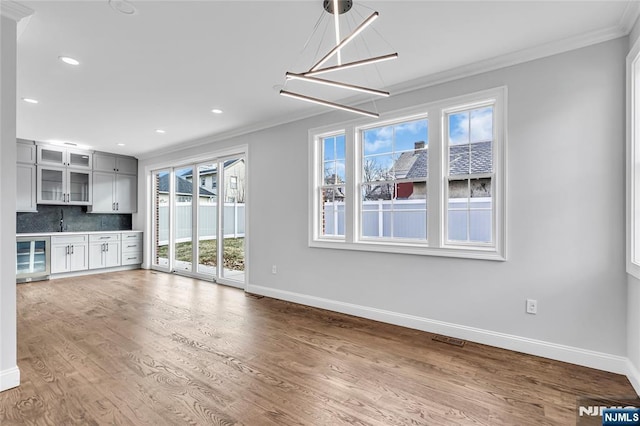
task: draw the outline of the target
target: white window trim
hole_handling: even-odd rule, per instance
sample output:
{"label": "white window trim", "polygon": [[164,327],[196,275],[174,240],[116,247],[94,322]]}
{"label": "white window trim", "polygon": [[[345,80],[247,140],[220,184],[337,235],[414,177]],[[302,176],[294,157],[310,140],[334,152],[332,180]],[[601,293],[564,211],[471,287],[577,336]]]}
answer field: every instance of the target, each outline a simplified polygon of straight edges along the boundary
{"label": "white window trim", "polygon": [[635,78],[637,74],[640,82],[640,40],[637,40],[626,58],[627,80],[626,119],[627,159],[626,172],[627,182],[626,195],[627,206],[626,211],[627,221],[626,244],[627,248],[626,255],[627,272],[640,280],[640,238],[636,237],[640,225],[637,221],[636,211],[640,211],[640,184],[640,165],[635,165],[640,163],[640,129],[636,124],[636,120],[640,119],[640,88]]}
{"label": "white window trim", "polygon": [[[322,248],[464,258],[505,261],[507,257],[507,200],[506,195],[507,151],[507,87],[499,87],[465,95],[436,101],[413,107],[381,114],[381,119],[358,119],[338,124],[309,129],[309,246]],[[429,166],[428,189],[429,199],[438,201],[439,208],[428,208],[428,242],[417,242],[410,240],[375,240],[360,238],[359,210],[361,206],[358,177],[361,166],[360,146],[360,130],[400,121],[408,121],[415,117],[429,117]],[[487,100],[494,103],[494,139],[493,143],[494,189],[493,243],[489,246],[473,243],[445,243],[446,210],[444,186],[446,159],[441,153],[445,148],[446,132],[441,131],[444,127],[444,112],[457,107],[470,107],[487,104]],[[321,236],[319,222],[320,202],[317,192],[322,178],[320,169],[321,139],[341,133],[345,135],[346,178],[345,237]]]}

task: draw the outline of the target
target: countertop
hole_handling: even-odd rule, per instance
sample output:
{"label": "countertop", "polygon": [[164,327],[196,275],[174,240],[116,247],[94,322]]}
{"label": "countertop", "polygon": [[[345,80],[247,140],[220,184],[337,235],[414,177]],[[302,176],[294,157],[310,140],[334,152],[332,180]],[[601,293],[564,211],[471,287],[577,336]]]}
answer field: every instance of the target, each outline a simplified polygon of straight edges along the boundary
{"label": "countertop", "polygon": [[137,230],[120,230],[116,231],[84,231],[74,232],[70,231],[60,232],[54,232],[32,233],[19,233],[15,235],[18,237],[32,237],[55,236],[78,235],[108,234],[116,234],[134,232],[144,232]]}

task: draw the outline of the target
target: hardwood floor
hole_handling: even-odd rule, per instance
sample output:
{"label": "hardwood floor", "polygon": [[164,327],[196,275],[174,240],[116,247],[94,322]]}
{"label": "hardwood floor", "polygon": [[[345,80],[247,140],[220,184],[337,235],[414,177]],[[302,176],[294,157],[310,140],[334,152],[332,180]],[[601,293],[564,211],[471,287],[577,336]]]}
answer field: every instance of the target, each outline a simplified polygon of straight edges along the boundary
{"label": "hardwood floor", "polygon": [[467,425],[575,425],[577,398],[589,395],[635,396],[626,377],[472,343],[459,347],[433,341],[431,334],[270,299],[249,297],[239,290],[174,275],[138,270],[18,285],[18,359],[23,385],[0,394],[0,425],[122,424],[127,425],[237,424],[256,425]]}

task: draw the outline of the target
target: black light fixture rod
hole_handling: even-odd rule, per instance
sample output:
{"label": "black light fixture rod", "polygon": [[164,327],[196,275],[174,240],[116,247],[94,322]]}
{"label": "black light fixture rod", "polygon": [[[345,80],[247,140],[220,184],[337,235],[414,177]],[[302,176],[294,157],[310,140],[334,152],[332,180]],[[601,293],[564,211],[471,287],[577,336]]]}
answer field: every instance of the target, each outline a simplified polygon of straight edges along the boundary
{"label": "black light fixture rod", "polygon": [[360,86],[323,79],[314,77],[310,77],[305,75],[287,72],[285,77],[288,79],[295,79],[303,81],[331,86],[370,94],[380,96],[386,97],[391,96],[389,92]]}
{"label": "black light fixture rod", "polygon": [[360,60],[329,67],[316,69],[315,71],[310,71],[301,74],[307,76],[314,76],[320,74],[341,70],[352,68],[359,66],[371,64],[381,62],[398,58],[398,53],[393,53],[391,54]]}
{"label": "black light fixture rod", "polygon": [[376,11],[372,14],[353,31],[350,35],[345,38],[328,53],[319,61],[314,65],[310,68],[309,72],[314,71],[320,67],[361,32],[375,20],[380,14]]}
{"label": "black light fixture rod", "polygon": [[326,106],[333,108],[355,113],[363,115],[374,118],[378,118],[379,114],[356,108],[347,106],[324,100],[292,92],[281,90],[280,93],[283,96],[301,100]]}

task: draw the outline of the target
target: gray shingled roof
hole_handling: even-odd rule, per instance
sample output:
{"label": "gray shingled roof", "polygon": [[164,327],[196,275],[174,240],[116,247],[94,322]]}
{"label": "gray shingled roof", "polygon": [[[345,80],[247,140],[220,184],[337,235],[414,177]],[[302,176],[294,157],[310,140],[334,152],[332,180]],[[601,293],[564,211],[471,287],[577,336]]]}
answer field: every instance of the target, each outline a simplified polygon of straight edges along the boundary
{"label": "gray shingled roof", "polygon": [[[492,171],[492,141],[473,143],[469,145],[454,145],[450,147],[450,174],[455,175],[474,173],[484,173]],[[412,151],[401,154],[394,164],[395,178],[400,179],[408,178],[410,179],[423,178],[427,177],[428,171],[428,149],[426,150]]]}
{"label": "gray shingled roof", "polygon": [[[205,168],[199,170],[199,172],[202,177],[202,175],[217,174],[217,168],[211,168],[203,169]],[[242,159],[232,159],[230,160],[226,160],[224,163],[224,167],[225,169],[231,165],[239,161],[245,161]],[[188,169],[180,176],[186,177],[190,177],[194,174],[193,173],[192,169]]]}
{"label": "gray shingled roof", "polygon": [[[177,176],[176,185],[176,193],[182,195],[193,195],[193,187],[191,182],[183,178],[184,177]],[[165,193],[169,193],[169,174],[165,174],[160,176],[158,184],[158,192]],[[200,186],[199,191],[199,196],[211,196],[215,198],[216,194]]]}

